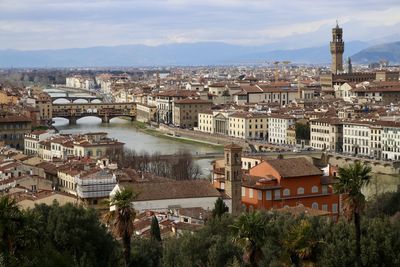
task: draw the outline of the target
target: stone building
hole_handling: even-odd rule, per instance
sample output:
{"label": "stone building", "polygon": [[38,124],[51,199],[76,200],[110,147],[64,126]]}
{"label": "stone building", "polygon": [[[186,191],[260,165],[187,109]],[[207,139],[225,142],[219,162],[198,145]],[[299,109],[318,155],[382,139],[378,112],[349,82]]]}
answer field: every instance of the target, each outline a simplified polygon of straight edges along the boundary
{"label": "stone building", "polygon": [[343,57],[344,49],[343,32],[342,28],[340,28],[338,24],[337,24],[335,28],[332,29],[332,40],[330,43],[330,49],[332,57],[332,62],[331,69],[332,73],[337,74],[341,72],[343,72]]}
{"label": "stone building", "polygon": [[343,123],[339,119],[333,118],[322,118],[316,119],[310,121],[310,146],[316,149],[329,151],[336,152],[341,152],[343,144]]}
{"label": "stone building", "polygon": [[242,164],[241,159],[242,147],[238,145],[232,144],[224,147],[224,157],[225,163],[224,161],[225,171],[225,192],[231,199],[229,210],[232,214],[237,215],[241,213],[242,209],[241,191],[242,177],[242,168],[241,170]]}
{"label": "stone building", "polygon": [[189,128],[198,127],[198,114],[206,111],[211,110],[212,102],[206,100],[186,98],[187,99],[176,100],[173,104],[173,124],[178,127]]}
{"label": "stone building", "polygon": [[17,149],[24,149],[24,134],[31,132],[31,123],[32,123],[31,119],[25,116],[18,115],[14,114],[4,113],[0,115],[0,139],[4,144]]}

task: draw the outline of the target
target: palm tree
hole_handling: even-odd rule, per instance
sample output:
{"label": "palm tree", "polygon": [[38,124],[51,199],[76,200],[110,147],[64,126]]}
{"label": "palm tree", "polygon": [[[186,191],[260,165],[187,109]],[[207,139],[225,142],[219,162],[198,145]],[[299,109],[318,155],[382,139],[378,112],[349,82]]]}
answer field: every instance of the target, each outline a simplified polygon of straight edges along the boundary
{"label": "palm tree", "polygon": [[338,181],[335,185],[335,192],[341,194],[345,194],[345,213],[349,220],[354,219],[355,232],[356,236],[356,262],[357,266],[362,267],[361,256],[361,214],[365,206],[365,196],[361,191],[363,187],[368,185],[371,180],[371,167],[356,161],[355,163],[344,168],[339,168],[338,175],[339,173]]}
{"label": "palm tree", "polygon": [[110,206],[115,208],[109,211],[106,215],[106,221],[114,235],[122,239],[124,249],[124,253],[125,263],[128,267],[130,262],[131,244],[131,239],[134,229],[134,222],[136,215],[136,213],[131,203],[135,199],[137,195],[130,189],[124,189],[119,191],[113,196],[109,202]]}
{"label": "palm tree", "polygon": [[258,212],[253,212],[251,213],[244,213],[237,218],[235,222],[231,227],[233,230],[234,241],[242,247],[248,256],[248,260],[251,266],[257,266],[257,262],[262,255],[261,248],[265,240],[266,236],[266,223],[267,219],[264,213]]}
{"label": "palm tree", "polygon": [[313,230],[310,222],[306,219],[302,219],[298,224],[293,225],[291,229],[287,233],[285,239],[283,240],[283,244],[289,254],[291,262],[296,266],[314,266],[314,262],[313,262],[318,244],[323,242],[316,240],[313,234]]}

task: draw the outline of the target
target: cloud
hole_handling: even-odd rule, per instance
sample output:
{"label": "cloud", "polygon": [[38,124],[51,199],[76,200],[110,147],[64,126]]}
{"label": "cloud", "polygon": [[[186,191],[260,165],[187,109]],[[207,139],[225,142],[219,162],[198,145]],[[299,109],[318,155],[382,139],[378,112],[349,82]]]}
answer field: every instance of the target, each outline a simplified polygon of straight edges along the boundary
{"label": "cloud", "polygon": [[365,0],[361,1],[343,0],[330,1],[310,0],[202,0],[66,0],[0,0],[0,8],[2,15],[0,19],[0,48],[34,49],[96,46],[101,45],[136,44],[138,43],[154,45],[175,42],[220,41],[236,44],[254,45],[291,42],[297,37],[301,42],[291,44],[295,46],[310,46],[324,42],[330,38],[329,28],[333,26],[337,17],[341,25],[346,25],[345,32],[346,40],[360,39],[365,40],[372,39],[377,33],[371,29],[381,28],[378,35],[399,33],[395,26],[400,22],[400,6],[397,0]]}

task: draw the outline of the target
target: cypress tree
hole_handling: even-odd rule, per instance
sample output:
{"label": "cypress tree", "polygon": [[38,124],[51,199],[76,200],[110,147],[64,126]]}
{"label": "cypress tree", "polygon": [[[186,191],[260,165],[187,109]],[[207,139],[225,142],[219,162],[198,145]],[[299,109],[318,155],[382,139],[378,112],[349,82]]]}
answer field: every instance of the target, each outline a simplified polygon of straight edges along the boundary
{"label": "cypress tree", "polygon": [[152,220],[151,227],[150,231],[151,237],[153,240],[161,241],[161,235],[158,221],[156,217],[157,216],[153,216]]}

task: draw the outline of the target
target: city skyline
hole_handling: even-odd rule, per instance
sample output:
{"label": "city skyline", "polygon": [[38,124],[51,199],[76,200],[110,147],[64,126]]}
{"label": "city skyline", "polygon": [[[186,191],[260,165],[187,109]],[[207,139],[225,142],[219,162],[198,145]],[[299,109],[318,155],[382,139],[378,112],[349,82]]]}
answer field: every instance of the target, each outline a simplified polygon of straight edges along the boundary
{"label": "city skyline", "polygon": [[0,20],[0,49],[8,49],[31,50],[71,48],[133,44],[156,45],[175,43],[208,42],[221,42],[247,46],[270,45],[272,49],[280,48],[289,49],[314,46],[326,43],[330,37],[327,33],[335,24],[336,19],[345,30],[344,41],[360,40],[375,43],[399,40],[400,6],[397,1],[387,0],[382,2],[370,1],[341,1],[327,2],[305,0],[293,2],[285,1],[253,1],[249,3],[241,0],[225,1],[187,1],[177,0],[125,1],[91,0],[84,3],[76,0],[68,1],[33,0],[29,1],[21,0],[17,2],[5,0],[0,5],[3,14]]}

